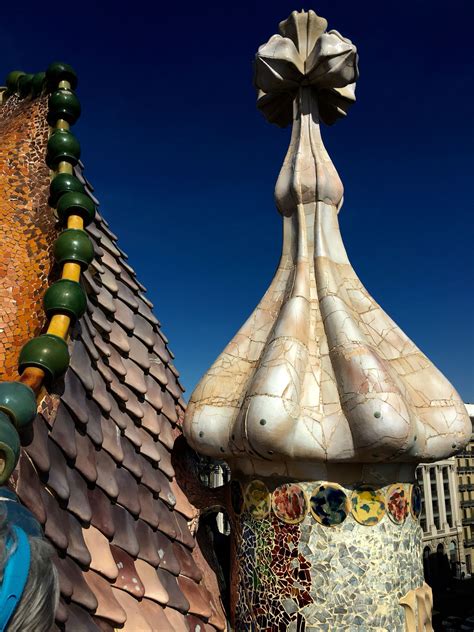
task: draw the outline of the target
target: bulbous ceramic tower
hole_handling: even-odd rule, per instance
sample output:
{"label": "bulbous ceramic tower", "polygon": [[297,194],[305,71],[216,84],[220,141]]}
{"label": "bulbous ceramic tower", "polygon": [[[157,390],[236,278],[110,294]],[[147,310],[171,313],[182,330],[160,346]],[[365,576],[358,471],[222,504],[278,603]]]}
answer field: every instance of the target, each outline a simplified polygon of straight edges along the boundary
{"label": "bulbous ceramic tower", "polygon": [[417,463],[446,458],[462,448],[471,434],[470,419],[455,389],[369,295],[350,264],[339,232],[338,215],[343,199],[343,185],[321,139],[320,123],[331,124],[344,115],[355,100],[355,83],[358,77],[356,47],[336,31],[326,31],[327,22],[312,11],[293,12],[272,38],[258,50],[254,67],[259,107],[269,121],[283,127],[293,123],[292,139],[275,188],[275,201],[283,219],[283,250],[276,274],[260,304],[196,387],[186,413],[185,433],[192,446],[203,454],[227,460],[233,472],[232,492],[235,553],[233,563],[233,611],[235,630],[379,630],[430,629],[430,589],[424,585],[421,560],[420,495],[414,476]]}

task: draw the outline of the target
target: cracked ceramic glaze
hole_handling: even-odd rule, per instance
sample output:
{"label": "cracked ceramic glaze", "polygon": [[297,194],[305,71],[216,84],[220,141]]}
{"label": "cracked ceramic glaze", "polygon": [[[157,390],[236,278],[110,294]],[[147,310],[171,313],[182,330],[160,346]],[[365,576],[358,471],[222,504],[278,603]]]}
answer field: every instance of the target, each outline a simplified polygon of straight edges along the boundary
{"label": "cracked ceramic glaze", "polygon": [[255,65],[255,83],[258,90],[258,106],[269,121],[283,127],[293,121],[291,142],[276,185],[275,200],[283,219],[283,250],[276,274],[257,308],[197,385],[186,413],[185,432],[190,444],[201,453],[227,459],[234,473],[249,475],[326,478],[325,464],[349,462],[370,463],[433,461],[451,456],[468,441],[471,430],[470,419],[456,390],[368,294],[349,262],[339,230],[338,216],[343,200],[343,185],[321,139],[320,122],[331,124],[344,115],[355,100],[355,83],[358,76],[356,47],[336,31],[326,32],[327,22],[312,11],[293,14],[280,25],[280,32],[258,49]]}

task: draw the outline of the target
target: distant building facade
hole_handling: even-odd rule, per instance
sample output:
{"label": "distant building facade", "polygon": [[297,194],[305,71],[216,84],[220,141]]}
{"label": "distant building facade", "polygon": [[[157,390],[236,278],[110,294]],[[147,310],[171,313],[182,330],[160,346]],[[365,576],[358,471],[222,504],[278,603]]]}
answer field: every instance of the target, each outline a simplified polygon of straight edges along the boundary
{"label": "distant building facade", "polygon": [[[423,531],[423,558],[425,579],[432,586],[440,581],[445,582],[451,577],[460,578],[474,573],[474,429],[471,441],[463,451],[454,457],[434,463],[422,464],[417,468],[417,478],[422,491],[422,505],[421,524]],[[474,405],[466,404],[469,414],[474,425]]]}
{"label": "distant building facade", "polygon": [[466,407],[473,423],[473,432],[470,443],[466,446],[465,450],[456,456],[457,464],[458,487],[459,492],[461,516],[463,531],[463,540],[466,572],[472,575],[474,574],[474,404],[467,404]]}

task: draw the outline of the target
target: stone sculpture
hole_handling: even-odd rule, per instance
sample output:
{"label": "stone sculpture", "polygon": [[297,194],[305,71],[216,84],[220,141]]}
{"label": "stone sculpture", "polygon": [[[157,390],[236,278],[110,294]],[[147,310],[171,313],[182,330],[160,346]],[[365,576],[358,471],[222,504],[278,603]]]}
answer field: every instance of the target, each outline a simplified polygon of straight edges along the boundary
{"label": "stone sculpture", "polygon": [[188,406],[184,427],[187,440],[198,452],[228,461],[234,477],[232,484],[234,553],[233,566],[233,615],[236,630],[291,630],[406,629],[402,597],[423,587],[418,488],[413,484],[416,464],[448,457],[463,447],[470,437],[470,420],[457,391],[369,295],[348,261],[337,218],[343,202],[343,185],[321,139],[320,123],[331,125],[346,114],[354,101],[358,72],[356,47],[336,31],[326,31],[327,22],[312,11],[293,12],[280,26],[280,32],[257,50],[254,81],[258,91],[257,105],[269,121],[283,127],[293,122],[292,139],[275,188],[275,201],[284,223],[282,256],[272,283],[257,308],[198,384]]}

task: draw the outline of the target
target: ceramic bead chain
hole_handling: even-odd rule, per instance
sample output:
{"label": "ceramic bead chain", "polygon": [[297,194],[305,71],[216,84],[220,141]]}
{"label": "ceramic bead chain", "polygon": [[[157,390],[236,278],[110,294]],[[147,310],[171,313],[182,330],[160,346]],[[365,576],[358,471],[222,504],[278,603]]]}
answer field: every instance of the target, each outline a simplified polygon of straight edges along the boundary
{"label": "ceramic bead chain", "polygon": [[62,270],[61,278],[50,286],[44,295],[44,310],[49,323],[45,333],[27,342],[20,351],[18,371],[20,376],[17,381],[0,383],[0,470],[0,485],[8,479],[16,465],[20,452],[20,440],[18,432],[33,422],[37,411],[36,399],[44,385],[49,386],[66,371],[69,364],[69,355],[67,341],[71,325],[82,316],[86,308],[86,295],[80,283],[81,271],[87,268],[93,258],[93,247],[84,227],[94,219],[95,207],[82,184],[72,173],[80,157],[80,144],[70,130],[80,115],[81,107],[74,91],[77,86],[76,72],[67,64],[57,62],[50,65],[46,73],[28,74],[15,70],[8,75],[3,100],[16,92],[21,98],[39,96],[46,91],[50,94],[48,104],[48,122],[52,128],[47,146],[46,162],[52,173],[49,203],[56,211],[59,221],[65,228],[54,243],[54,258]]}

